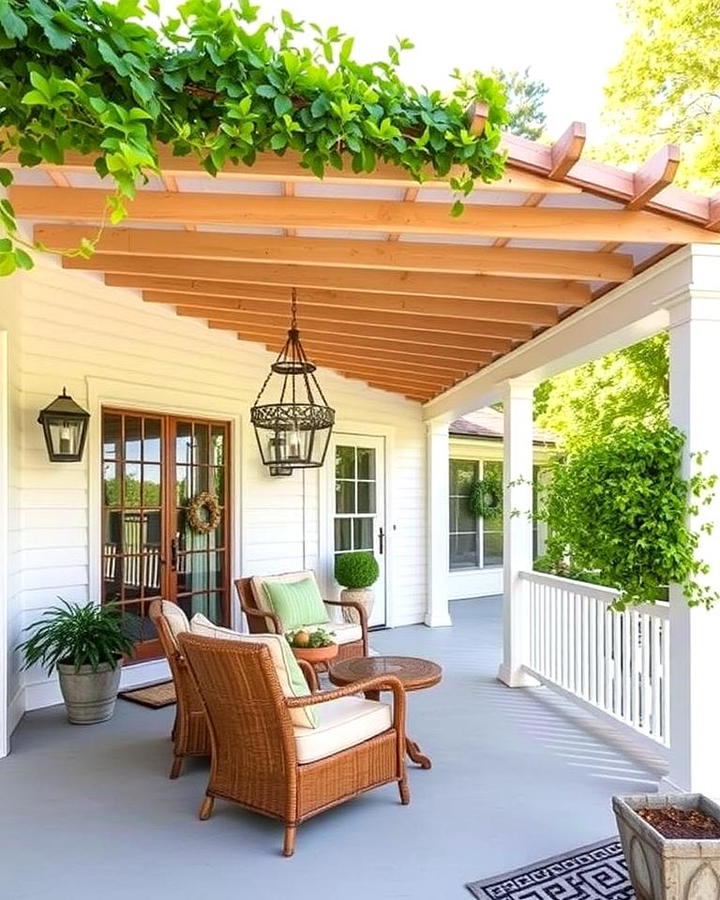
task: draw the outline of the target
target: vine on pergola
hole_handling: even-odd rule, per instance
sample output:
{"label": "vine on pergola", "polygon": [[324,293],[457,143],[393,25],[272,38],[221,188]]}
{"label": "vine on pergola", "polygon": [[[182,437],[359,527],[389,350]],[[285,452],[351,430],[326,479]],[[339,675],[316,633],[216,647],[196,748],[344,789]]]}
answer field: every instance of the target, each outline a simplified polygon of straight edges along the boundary
{"label": "vine on pergola", "polygon": [[[490,182],[502,176],[505,156],[499,151],[500,129],[506,118],[504,89],[493,79],[478,75],[470,84],[460,78],[450,96],[407,86],[396,73],[401,52],[413,46],[404,37],[388,48],[388,59],[364,64],[353,59],[353,40],[334,26],[326,30],[300,21],[284,10],[280,22],[258,22],[258,7],[245,0],[228,9],[220,0],[189,0],[179,5],[176,17],[161,20],[158,0],[0,0],[0,155],[13,149],[21,165],[62,164],[68,150],[94,155],[97,173],[115,184],[106,215],[114,225],[122,220],[138,185],[159,171],[158,148],[164,144],[177,156],[193,154],[212,176],[232,165],[251,166],[259,153],[294,151],[317,178],[332,168],[371,173],[381,161],[399,166],[420,182],[427,170],[443,177],[458,167],[448,182],[457,197],[448,215],[462,214],[462,200],[479,180]],[[8,199],[0,200],[0,275],[32,266]],[[476,101],[487,105],[487,119],[481,135],[471,133],[465,110]],[[74,252],[88,257],[95,242],[86,239]],[[13,172],[0,168],[0,185],[10,186]]]}

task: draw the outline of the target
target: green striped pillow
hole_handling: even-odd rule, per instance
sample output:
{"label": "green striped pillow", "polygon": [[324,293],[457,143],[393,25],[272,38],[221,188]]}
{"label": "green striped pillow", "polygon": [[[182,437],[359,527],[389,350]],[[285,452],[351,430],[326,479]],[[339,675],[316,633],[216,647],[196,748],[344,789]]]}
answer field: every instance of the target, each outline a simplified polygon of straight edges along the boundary
{"label": "green striped pillow", "polygon": [[293,582],[267,581],[262,584],[273,611],[281,618],[285,631],[308,625],[329,623],[329,617],[316,583],[313,579],[307,578]]}

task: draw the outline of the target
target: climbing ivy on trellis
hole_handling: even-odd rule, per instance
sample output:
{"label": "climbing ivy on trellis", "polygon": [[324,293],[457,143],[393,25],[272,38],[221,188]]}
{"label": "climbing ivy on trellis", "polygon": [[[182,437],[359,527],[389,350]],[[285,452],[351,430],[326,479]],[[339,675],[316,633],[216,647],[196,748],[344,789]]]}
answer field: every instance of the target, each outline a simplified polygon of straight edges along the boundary
{"label": "climbing ivy on trellis", "polygon": [[[353,39],[334,27],[325,30],[283,11],[279,22],[258,22],[258,7],[240,0],[230,9],[217,0],[188,0],[178,6],[176,17],[161,20],[158,0],[0,0],[0,105],[2,109],[0,154],[15,149],[21,165],[62,164],[68,150],[95,155],[95,169],[116,185],[106,213],[112,224],[121,221],[138,184],[158,170],[158,147],[165,144],[178,156],[193,154],[212,176],[231,165],[252,166],[258,153],[295,151],[318,178],[330,167],[371,173],[381,161],[398,165],[419,181],[427,169],[442,177],[458,166],[449,184],[457,196],[449,214],[461,215],[462,201],[478,179],[488,183],[501,177],[505,158],[499,150],[500,128],[506,118],[504,89],[493,79],[477,75],[470,84],[460,78],[451,96],[406,86],[396,72],[401,52],[413,46],[404,37],[389,47],[386,60],[360,64],[353,56]],[[0,201],[0,224],[8,235],[0,240],[0,275],[33,265],[17,230],[14,211],[7,200]],[[487,122],[481,136],[470,133],[465,111],[471,102],[487,103]],[[6,187],[13,181],[10,169],[0,169],[0,184]],[[87,240],[75,252],[90,256],[94,242]]]}
{"label": "climbing ivy on trellis", "polygon": [[538,487],[538,519],[547,523],[549,533],[545,556],[535,562],[535,569],[613,587],[621,592],[616,608],[655,602],[663,597],[670,582],[681,583],[688,605],[712,607],[720,598],[703,580],[710,570],[708,564],[697,556],[700,532],[711,533],[713,522],[705,521],[695,532],[688,522],[713,500],[718,477],[702,472],[702,454],[693,455],[693,473],[686,480],[680,469],[685,437],[676,427],[633,425],[557,459],[550,465],[551,477]]}

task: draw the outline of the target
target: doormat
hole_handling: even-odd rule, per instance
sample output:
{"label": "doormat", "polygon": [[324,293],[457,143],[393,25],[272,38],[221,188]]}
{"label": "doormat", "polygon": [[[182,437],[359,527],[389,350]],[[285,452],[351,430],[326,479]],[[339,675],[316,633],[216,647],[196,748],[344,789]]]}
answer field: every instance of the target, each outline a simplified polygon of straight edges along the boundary
{"label": "doormat", "polygon": [[616,837],[578,848],[557,856],[540,861],[519,869],[466,885],[471,894],[479,900],[544,900],[551,898],[572,900],[636,900],[630,883],[620,840]]}
{"label": "doormat", "polygon": [[164,682],[152,684],[129,690],[120,692],[119,695],[122,699],[154,709],[159,709],[176,703],[176,696],[174,682],[170,680]]}

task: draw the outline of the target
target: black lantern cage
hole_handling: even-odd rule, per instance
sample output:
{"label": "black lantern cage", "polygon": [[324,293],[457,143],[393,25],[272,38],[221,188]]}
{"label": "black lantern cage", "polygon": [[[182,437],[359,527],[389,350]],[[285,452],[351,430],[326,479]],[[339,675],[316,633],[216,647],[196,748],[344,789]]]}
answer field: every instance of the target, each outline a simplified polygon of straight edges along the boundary
{"label": "black lantern cage", "polygon": [[63,387],[63,393],[40,412],[37,422],[42,425],[46,447],[50,461],[57,462],[76,462],[82,460],[87,434],[89,419],[89,413],[79,406]]}
{"label": "black lantern cage", "polygon": [[292,320],[287,339],[263,385],[251,410],[251,421],[254,427],[263,464],[268,466],[271,475],[289,475],[294,469],[320,467],[324,463],[335,418],[335,410],[329,407],[315,375],[316,367],[307,357],[301,343],[296,321],[296,295],[293,289],[292,304]]}

